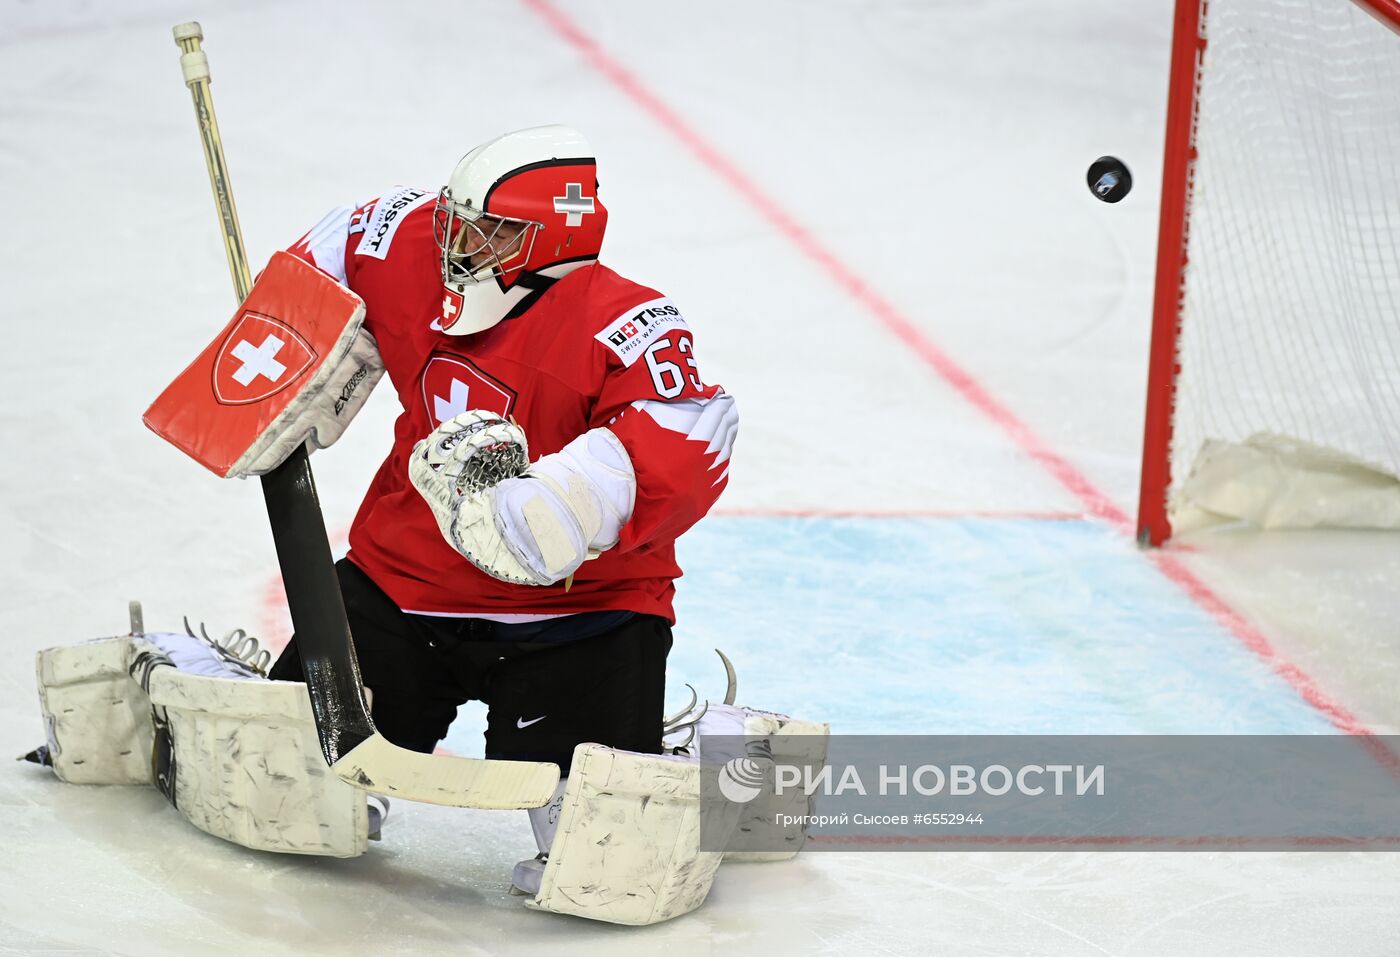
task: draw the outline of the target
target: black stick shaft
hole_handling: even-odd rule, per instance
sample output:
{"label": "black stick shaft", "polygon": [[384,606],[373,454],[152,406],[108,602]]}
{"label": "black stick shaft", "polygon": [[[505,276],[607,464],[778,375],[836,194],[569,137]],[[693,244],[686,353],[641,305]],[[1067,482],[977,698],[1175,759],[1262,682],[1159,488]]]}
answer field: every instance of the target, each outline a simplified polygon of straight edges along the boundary
{"label": "black stick shaft", "polygon": [[282,465],[262,478],[263,491],[297,643],[317,725],[321,730],[322,748],[330,765],[375,732],[362,694],[362,682],[308,456],[304,446],[297,449]]}

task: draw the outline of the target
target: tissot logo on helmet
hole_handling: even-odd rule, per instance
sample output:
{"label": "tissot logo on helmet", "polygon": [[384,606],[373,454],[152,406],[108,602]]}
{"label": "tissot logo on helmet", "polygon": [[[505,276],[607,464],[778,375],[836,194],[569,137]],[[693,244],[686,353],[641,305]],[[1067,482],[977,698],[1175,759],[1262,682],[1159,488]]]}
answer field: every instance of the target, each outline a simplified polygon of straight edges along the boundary
{"label": "tissot logo on helmet", "polygon": [[262,401],[292,384],[311,366],[317,356],[305,339],[286,324],[270,316],[250,311],[243,313],[222,345],[214,363],[212,386],[216,400],[225,405],[241,405]]}

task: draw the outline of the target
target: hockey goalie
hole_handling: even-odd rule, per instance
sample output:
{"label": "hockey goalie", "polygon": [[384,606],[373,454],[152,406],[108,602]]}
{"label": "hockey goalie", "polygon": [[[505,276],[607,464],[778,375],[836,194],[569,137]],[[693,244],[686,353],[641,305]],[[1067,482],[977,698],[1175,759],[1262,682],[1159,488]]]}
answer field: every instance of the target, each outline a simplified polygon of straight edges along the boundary
{"label": "hockey goalie", "polygon": [[[401,406],[387,453],[349,530],[349,552],[335,567],[373,726],[388,744],[429,762],[464,702],[487,704],[486,759],[529,775],[531,798],[474,806],[528,807],[538,854],[516,866],[510,883],[537,908],[627,924],[653,923],[687,912],[704,901],[723,852],[699,848],[700,764],[735,756],[705,753],[706,738],[739,735],[766,757],[821,752],[826,727],[733,706],[732,687],[725,700],[667,720],[663,714],[667,656],[672,642],[676,539],[706,514],[726,486],[738,422],[734,399],[702,378],[694,334],[679,308],[660,292],[626,279],[597,261],[607,221],[591,148],[578,130],[554,125],[506,134],[467,153],[439,191],[403,187],[335,209],[266,267],[228,326],[147,411],[146,424],[221,477],[268,474],[296,450],[325,448],[337,440],[378,382],[386,377]],[[345,856],[362,854],[381,817],[364,796],[384,788],[365,759],[350,774],[326,746],[325,714],[307,696],[306,636],[297,634],[264,674],[244,635],[149,634],[135,624],[130,635],[41,654],[38,681],[49,730],[47,757],[60,777],[76,783],[155,783],[198,828],[261,850]],[[732,827],[777,827],[735,806]],[[797,833],[779,836],[791,850],[762,857],[790,857],[802,841]]]}

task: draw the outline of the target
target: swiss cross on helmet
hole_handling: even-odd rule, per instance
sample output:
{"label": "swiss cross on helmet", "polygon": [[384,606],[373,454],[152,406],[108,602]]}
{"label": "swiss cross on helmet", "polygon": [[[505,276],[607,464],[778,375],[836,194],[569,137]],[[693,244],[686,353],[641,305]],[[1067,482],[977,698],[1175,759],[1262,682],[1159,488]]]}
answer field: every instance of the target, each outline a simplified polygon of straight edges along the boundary
{"label": "swiss cross on helmet", "polygon": [[445,289],[443,314],[435,324],[450,335],[465,335],[482,331],[527,308],[551,283],[574,270],[598,259],[608,214],[597,195],[596,165],[589,142],[576,129],[556,125],[511,132],[472,150],[458,163],[437,201],[434,221]]}

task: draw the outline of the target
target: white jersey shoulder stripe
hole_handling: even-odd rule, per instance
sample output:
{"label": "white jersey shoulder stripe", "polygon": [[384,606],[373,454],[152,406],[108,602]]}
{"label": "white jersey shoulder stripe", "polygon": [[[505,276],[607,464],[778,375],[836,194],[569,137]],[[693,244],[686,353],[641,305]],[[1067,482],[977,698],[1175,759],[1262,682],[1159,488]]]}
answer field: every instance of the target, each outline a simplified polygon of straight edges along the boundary
{"label": "white jersey shoulder stripe", "polygon": [[716,456],[710,468],[714,469],[727,462],[730,458],[738,427],[737,405],[729,394],[721,392],[712,397],[683,399],[675,401],[639,400],[633,402],[632,407],[644,412],[663,428],[684,435],[687,440],[705,442],[707,453]]}
{"label": "white jersey shoulder stripe", "polygon": [[355,204],[335,208],[312,228],[299,245],[304,246],[313,264],[333,277],[342,284],[346,283],[345,255],[351,218],[359,207]]}

